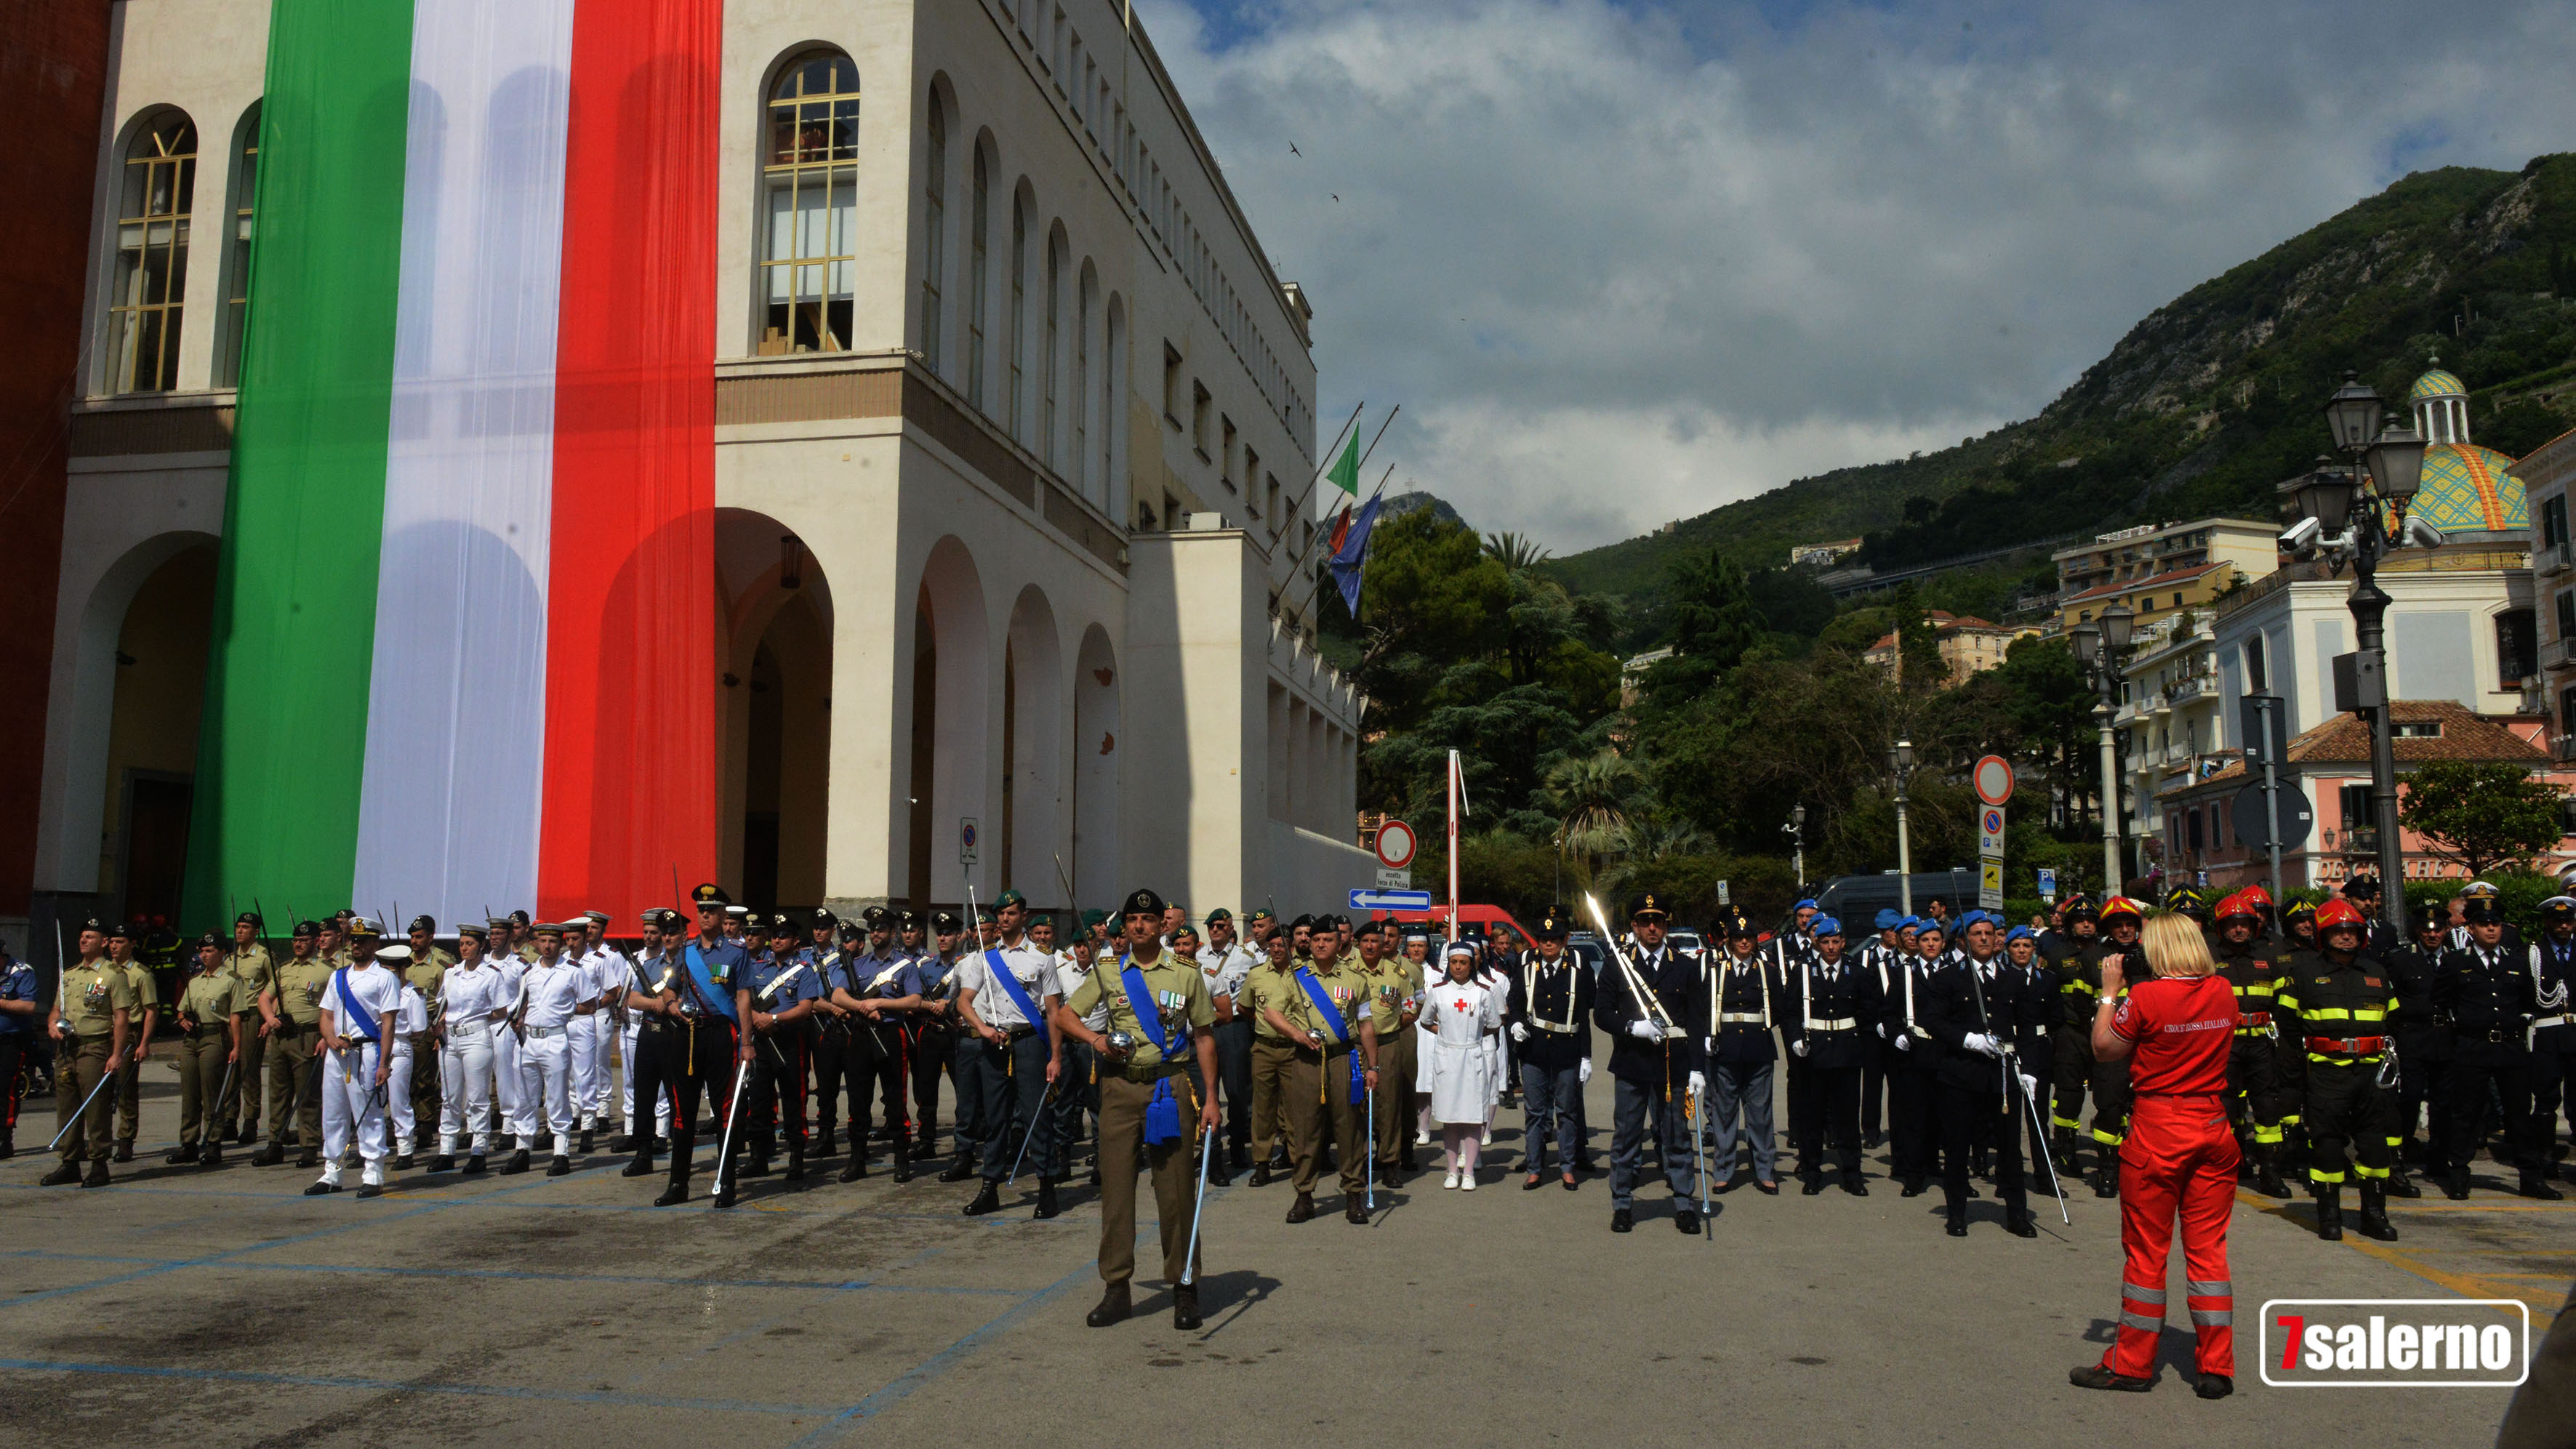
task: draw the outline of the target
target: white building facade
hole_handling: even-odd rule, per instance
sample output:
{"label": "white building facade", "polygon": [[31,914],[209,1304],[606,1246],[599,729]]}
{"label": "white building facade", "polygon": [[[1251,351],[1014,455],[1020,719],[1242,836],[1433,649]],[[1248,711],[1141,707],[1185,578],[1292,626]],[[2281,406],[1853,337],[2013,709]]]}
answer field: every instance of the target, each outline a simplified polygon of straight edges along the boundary
{"label": "white building facade", "polygon": [[[783,903],[949,902],[1014,886],[1042,906],[1107,906],[1139,884],[1193,904],[1334,903],[1375,871],[1355,840],[1356,755],[1365,701],[1313,648],[1307,554],[1318,443],[1308,301],[1272,267],[1146,35],[1111,0],[969,0],[848,6],[741,0],[724,6],[717,329],[706,350],[716,402],[716,565],[722,612],[721,878],[746,900]],[[36,882],[39,896],[135,915],[175,903],[226,485],[269,7],[260,0],[130,0],[121,6],[99,136],[90,337],[76,400]],[[156,265],[168,281],[149,310],[137,279]]]}

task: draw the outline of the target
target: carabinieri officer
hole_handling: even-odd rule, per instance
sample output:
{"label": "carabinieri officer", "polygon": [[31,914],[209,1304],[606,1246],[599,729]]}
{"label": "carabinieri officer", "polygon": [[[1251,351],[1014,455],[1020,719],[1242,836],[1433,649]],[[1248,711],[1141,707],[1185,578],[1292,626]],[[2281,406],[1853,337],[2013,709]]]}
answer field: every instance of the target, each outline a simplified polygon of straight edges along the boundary
{"label": "carabinieri officer", "polygon": [[1614,1233],[1633,1231],[1633,1199],[1648,1116],[1655,1118],[1665,1176],[1676,1203],[1676,1227],[1685,1234],[1698,1232],[1699,1218],[1691,1199],[1691,1126],[1685,1122],[1684,1093],[1694,1098],[1705,1085],[1698,1048],[1688,1025],[1706,1016],[1700,967],[1667,947],[1664,937],[1669,914],[1662,893],[1649,891],[1632,899],[1629,908],[1634,955],[1618,955],[1604,972],[1596,1003],[1596,1023],[1614,1039],[1609,1069],[1615,1080],[1611,1183]]}

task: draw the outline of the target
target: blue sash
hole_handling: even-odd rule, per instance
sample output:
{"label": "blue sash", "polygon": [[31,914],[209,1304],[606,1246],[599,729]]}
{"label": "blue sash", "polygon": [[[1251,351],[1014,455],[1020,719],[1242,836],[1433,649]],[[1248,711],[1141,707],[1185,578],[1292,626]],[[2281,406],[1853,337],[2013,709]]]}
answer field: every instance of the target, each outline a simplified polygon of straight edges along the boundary
{"label": "blue sash", "polygon": [[1026,989],[1004,963],[998,949],[988,949],[983,952],[989,971],[1018,1009],[1027,1025],[1036,1028],[1043,1026],[1043,1019]]}
{"label": "blue sash", "polygon": [[[1175,1062],[1176,1036],[1167,1033],[1154,999],[1138,967],[1125,963],[1120,978],[1131,1009],[1146,1032],[1154,1039],[1167,1065]],[[1148,1145],[1163,1145],[1178,1141],[1182,1135],[1179,1105],[1173,1092],[1171,1075],[1166,1075],[1157,1082],[1144,1113],[1143,1136]]]}
{"label": "blue sash", "polygon": [[[1323,990],[1310,971],[1299,971],[1296,976],[1297,981],[1335,1035],[1346,1043],[1355,1044],[1349,1025],[1327,992]],[[1355,1091],[1364,1089],[1365,1068],[1358,1051],[1350,1054],[1350,1084]]]}
{"label": "blue sash", "polygon": [[684,947],[684,959],[692,992],[703,1006],[730,1022],[738,1023],[730,991],[719,989],[706,964],[698,943],[692,941]]}
{"label": "blue sash", "polygon": [[355,998],[348,985],[346,967],[334,972],[334,986],[341,1005],[345,1023],[356,1027],[356,1035],[368,1041],[381,1043],[382,1035],[380,1024]]}

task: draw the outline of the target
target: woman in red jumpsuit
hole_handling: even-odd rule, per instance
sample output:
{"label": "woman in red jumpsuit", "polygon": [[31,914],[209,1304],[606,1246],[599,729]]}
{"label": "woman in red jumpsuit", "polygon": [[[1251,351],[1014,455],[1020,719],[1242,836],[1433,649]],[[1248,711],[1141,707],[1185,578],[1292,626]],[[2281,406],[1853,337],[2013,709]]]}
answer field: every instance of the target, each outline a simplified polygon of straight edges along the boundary
{"label": "woman in red jumpsuit", "polygon": [[2138,975],[2136,962],[2114,954],[2103,959],[2101,994],[2090,1036],[2097,1061],[2129,1060],[2134,1104],[2121,1159],[2122,1240],[2125,1251],[2121,1312],[2113,1345],[2100,1362],[2071,1370],[2070,1381],[2078,1387],[2143,1392],[2152,1387],[2154,1361],[2165,1318],[2167,1265],[2177,1216],[2182,1226],[2187,1304],[2197,1335],[2197,1394],[2207,1400],[2232,1393],[2232,1286],[2225,1247],[2240,1154],[2226,1115],[2227,1067],[2237,1017],[2233,988],[2216,972],[2201,931],[2184,915],[2164,914],[2147,921],[2141,944],[2153,976],[2121,990],[2125,978]]}

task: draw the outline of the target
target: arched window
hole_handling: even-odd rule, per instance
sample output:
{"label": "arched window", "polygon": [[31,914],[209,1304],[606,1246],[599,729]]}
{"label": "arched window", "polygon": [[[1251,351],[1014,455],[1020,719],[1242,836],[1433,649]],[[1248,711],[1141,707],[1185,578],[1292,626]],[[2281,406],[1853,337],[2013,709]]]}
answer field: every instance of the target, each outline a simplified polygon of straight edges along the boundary
{"label": "arched window", "polygon": [[1010,428],[1024,443],[1028,441],[1024,386],[1024,366],[1030,338],[1026,324],[1027,219],[1024,201],[1015,195],[1012,207],[1009,304],[1010,348],[1008,385],[1006,402]]}
{"label": "arched window", "polygon": [[1044,313],[1041,362],[1040,455],[1049,468],[1057,467],[1057,415],[1063,257],[1061,246],[1051,236],[1046,249],[1043,303]]}
{"label": "arched window", "polygon": [[184,113],[167,110],[140,127],[127,148],[121,187],[115,272],[110,297],[109,390],[119,393],[163,391],[176,387],[197,142],[196,128]]}
{"label": "arched window", "polygon": [[1078,283],[1072,348],[1070,470],[1077,494],[1090,497],[1089,474],[1090,470],[1088,413],[1089,395],[1090,329],[1093,312],[1093,281],[1087,265]]}
{"label": "arched window", "polygon": [[944,271],[946,124],[938,97],[934,93],[928,101],[926,128],[924,269],[922,280],[923,308],[923,354],[932,371],[939,371],[942,360],[942,334],[941,281]]}
{"label": "arched window", "polygon": [[855,214],[859,81],[853,61],[837,51],[821,51],[798,58],[783,69],[770,94],[764,176],[766,220],[762,270],[766,317],[759,355],[845,350],[850,346],[856,254]]}
{"label": "arched window", "polygon": [[980,146],[976,149],[972,164],[970,210],[970,256],[967,379],[967,393],[970,406],[981,409],[985,402],[988,254],[989,173],[986,155]]}
{"label": "arched window", "polygon": [[213,385],[220,388],[238,385],[240,353],[245,335],[259,138],[260,105],[255,102],[245,115],[238,132],[229,188],[231,203],[224,243],[223,267],[226,304],[219,331],[213,366]]}

